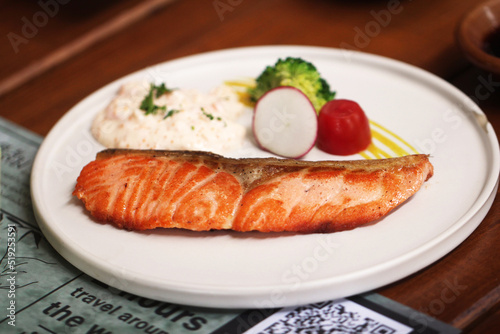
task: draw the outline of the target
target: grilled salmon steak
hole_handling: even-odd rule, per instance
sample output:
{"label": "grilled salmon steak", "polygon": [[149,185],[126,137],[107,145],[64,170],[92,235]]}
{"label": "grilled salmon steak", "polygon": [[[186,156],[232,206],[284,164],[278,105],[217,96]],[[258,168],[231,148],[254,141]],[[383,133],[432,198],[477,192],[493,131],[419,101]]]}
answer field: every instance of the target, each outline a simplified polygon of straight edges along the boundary
{"label": "grilled salmon steak", "polygon": [[350,229],[381,218],[418,191],[421,186],[434,172],[427,155],[414,155],[380,160],[324,161],[312,162],[287,159],[261,158],[231,159],[205,152],[121,150],[110,149],[98,153],[96,159],[82,169],[73,194],[83,201],[87,210],[99,221],[109,222],[120,228],[131,230],[142,230],[158,228],[180,228],[198,231],[231,229],[237,231],[251,231],[272,232],[287,231],[303,233],[332,232]]}

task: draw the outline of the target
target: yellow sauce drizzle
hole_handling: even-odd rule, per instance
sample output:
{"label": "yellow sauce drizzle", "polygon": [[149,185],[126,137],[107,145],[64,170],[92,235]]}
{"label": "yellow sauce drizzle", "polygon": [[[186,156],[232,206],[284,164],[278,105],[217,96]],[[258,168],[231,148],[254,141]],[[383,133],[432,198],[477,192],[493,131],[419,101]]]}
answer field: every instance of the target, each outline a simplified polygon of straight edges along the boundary
{"label": "yellow sauce drizzle", "polygon": [[247,94],[247,89],[255,86],[255,80],[250,78],[248,79],[239,80],[225,81],[224,83],[229,86],[233,87],[236,91],[236,92],[239,97],[239,101],[246,106],[250,107],[254,107],[254,102],[250,100],[250,97],[248,93]]}
{"label": "yellow sauce drizzle", "polygon": [[408,155],[408,152],[406,151],[393,141],[389,138],[377,131],[372,129],[372,138],[376,139],[386,146],[391,150],[398,156],[401,156]]}
{"label": "yellow sauce drizzle", "polygon": [[[403,156],[411,154],[418,154],[419,152],[405,140],[393,132],[374,121],[370,120],[372,138],[372,142],[367,149],[359,153],[364,159],[375,159],[388,158],[396,156]],[[249,107],[253,107],[254,103],[250,99],[247,89],[255,85],[255,80],[250,78],[247,79],[239,80],[226,81],[225,84],[236,89],[240,102]],[[377,145],[377,143],[383,145],[388,151]],[[403,144],[406,148],[406,149],[402,147]]]}
{"label": "yellow sauce drizzle", "polygon": [[370,121],[371,124],[381,129],[389,134],[401,142],[409,148],[414,154],[418,154],[419,152],[412,146],[402,138],[396,134],[389,130],[385,128],[381,125],[373,121]]}
{"label": "yellow sauce drizzle", "polygon": [[[412,146],[402,138],[393,132],[379,124],[371,120],[370,121],[372,136],[372,142],[368,148],[364,151],[359,154],[366,159],[381,158],[387,158],[395,155],[389,153],[378,146],[373,142],[377,142],[383,145],[397,156],[403,156],[419,152]],[[402,144],[408,149],[403,148],[398,142]],[[394,141],[396,140],[399,142]]]}
{"label": "yellow sauce drizzle", "polygon": [[[366,150],[359,153],[363,158],[367,159],[371,159],[376,158],[376,159],[387,158],[391,157],[391,155],[382,150],[375,145],[372,141]],[[372,132],[372,139],[374,135],[372,130]],[[373,156],[373,157],[369,155],[370,152]]]}
{"label": "yellow sauce drizzle", "polygon": [[247,88],[255,86],[255,80],[251,79],[244,79],[242,80],[231,80],[223,82],[225,83],[225,84],[230,86],[237,87]]}

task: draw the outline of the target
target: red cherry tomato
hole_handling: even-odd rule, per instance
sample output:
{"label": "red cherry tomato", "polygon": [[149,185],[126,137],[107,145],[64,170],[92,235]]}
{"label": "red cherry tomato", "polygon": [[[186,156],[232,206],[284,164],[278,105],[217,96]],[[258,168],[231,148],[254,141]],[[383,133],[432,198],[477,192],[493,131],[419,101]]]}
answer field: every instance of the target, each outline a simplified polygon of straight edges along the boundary
{"label": "red cherry tomato", "polygon": [[364,150],[368,147],[371,142],[371,133],[368,119],[359,105],[355,101],[338,99],[327,102],[320,111],[318,118],[318,133],[317,144],[318,148],[328,153],[338,155],[348,155],[355,154]]}

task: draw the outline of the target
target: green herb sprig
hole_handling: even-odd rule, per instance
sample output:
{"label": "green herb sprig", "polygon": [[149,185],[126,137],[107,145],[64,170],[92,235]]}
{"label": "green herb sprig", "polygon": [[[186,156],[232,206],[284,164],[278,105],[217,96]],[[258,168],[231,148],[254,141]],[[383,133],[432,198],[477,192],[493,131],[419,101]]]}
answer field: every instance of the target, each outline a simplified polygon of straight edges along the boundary
{"label": "green herb sprig", "polygon": [[163,118],[164,119],[169,118],[167,117],[171,117],[175,114],[181,111],[177,109],[172,109],[168,111]]}
{"label": "green herb sprig", "polygon": [[201,108],[202,113],[208,118],[211,120],[217,119],[216,120],[220,121],[223,119],[220,117],[215,117],[211,114],[206,112],[204,109],[205,108]]}
{"label": "green herb sprig", "polygon": [[152,114],[156,114],[159,110],[166,111],[166,106],[159,106],[154,104],[154,97],[159,98],[161,95],[172,92],[173,90],[166,87],[167,86],[163,83],[159,86],[152,84],[150,85],[150,89],[148,93],[142,101],[140,107],[141,110],[145,111],[146,115]]}

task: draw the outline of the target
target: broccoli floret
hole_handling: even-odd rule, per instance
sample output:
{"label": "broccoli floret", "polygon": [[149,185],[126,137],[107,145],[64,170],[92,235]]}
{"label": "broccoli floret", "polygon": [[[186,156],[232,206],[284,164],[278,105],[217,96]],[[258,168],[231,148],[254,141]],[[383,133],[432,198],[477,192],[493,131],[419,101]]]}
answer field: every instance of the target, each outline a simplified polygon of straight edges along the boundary
{"label": "broccoli floret", "polygon": [[318,113],[323,105],[334,98],[335,92],[331,91],[328,83],[322,78],[314,65],[300,58],[289,57],[285,59],[279,59],[274,66],[267,66],[263,72],[259,76],[256,80],[256,86],[248,89],[251,101],[255,102],[269,90],[279,86],[292,86],[300,90],[309,98]]}

